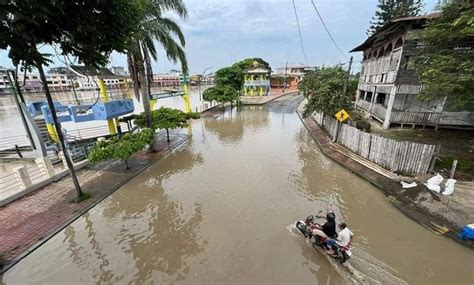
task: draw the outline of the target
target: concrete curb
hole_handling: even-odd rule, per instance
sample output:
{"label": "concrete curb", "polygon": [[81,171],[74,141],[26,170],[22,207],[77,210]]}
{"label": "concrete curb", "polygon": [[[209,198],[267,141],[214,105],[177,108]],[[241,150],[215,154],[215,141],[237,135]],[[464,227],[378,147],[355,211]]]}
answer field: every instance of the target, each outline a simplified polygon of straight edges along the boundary
{"label": "concrete curb", "polygon": [[[353,160],[347,157],[343,161],[336,159],[329,149],[325,146],[317,135],[311,131],[311,129],[308,124],[311,120],[319,127],[313,117],[304,118],[298,109],[296,112],[303,124],[310,134],[313,139],[316,143],[323,154],[346,169],[368,182],[383,192],[387,199],[396,208],[409,218],[418,223],[432,232],[439,235],[436,231],[436,226],[431,226],[433,221],[439,224],[446,224],[449,231],[441,235],[450,238],[462,245],[463,245],[474,250],[474,244],[471,242],[462,240],[458,237],[457,233],[460,229],[457,228],[448,221],[440,217],[435,216],[414,204],[412,200],[405,196],[399,194],[400,185],[398,181],[394,181],[375,172]],[[299,110],[305,102],[303,101],[298,108]]]}
{"label": "concrete curb", "polygon": [[186,138],[184,138],[174,146],[161,155],[160,157],[152,160],[147,164],[143,168],[113,187],[112,187],[111,191],[87,207],[78,211],[74,214],[68,219],[63,224],[59,225],[48,233],[45,237],[28,248],[15,258],[9,263],[3,266],[0,270],[0,274],[3,274],[15,265],[53,237],[80,217],[105,199],[111,195],[125,184],[129,182],[134,178],[150,167],[155,163],[168,155],[184,143],[188,141],[192,137],[188,135]]}

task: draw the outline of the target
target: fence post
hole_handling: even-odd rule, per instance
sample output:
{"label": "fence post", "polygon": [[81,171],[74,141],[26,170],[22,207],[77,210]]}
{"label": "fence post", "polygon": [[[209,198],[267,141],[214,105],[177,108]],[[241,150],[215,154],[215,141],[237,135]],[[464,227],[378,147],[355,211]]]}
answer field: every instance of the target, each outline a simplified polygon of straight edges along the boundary
{"label": "fence post", "polygon": [[458,165],[458,160],[455,159],[453,162],[452,167],[450,174],[450,178],[453,179],[455,171],[456,171],[457,163]]}
{"label": "fence post", "polygon": [[13,169],[21,183],[24,189],[26,189],[31,186],[32,186],[32,183],[30,178],[28,174],[25,166],[21,166]]}
{"label": "fence post", "polygon": [[36,158],[35,161],[37,164],[45,170],[49,178],[53,177],[55,174],[55,172],[52,163],[50,159],[46,157],[41,157],[43,158]]}

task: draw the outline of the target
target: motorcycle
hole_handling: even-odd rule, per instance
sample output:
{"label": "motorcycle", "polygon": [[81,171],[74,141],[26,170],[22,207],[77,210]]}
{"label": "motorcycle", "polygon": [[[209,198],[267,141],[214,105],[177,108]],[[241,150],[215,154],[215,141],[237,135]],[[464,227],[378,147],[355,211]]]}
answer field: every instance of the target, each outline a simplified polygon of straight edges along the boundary
{"label": "motorcycle", "polygon": [[[320,228],[320,224],[315,222],[315,218],[322,218],[318,215],[322,212],[321,211],[315,216],[311,215],[307,217],[304,221],[301,220],[296,222],[296,228],[302,233],[304,237],[312,241],[314,247],[320,247],[325,250],[329,249],[326,243],[328,238],[317,235],[313,235],[312,230]],[[334,242],[331,249],[335,252],[331,256],[336,259],[341,263],[346,262],[352,255],[351,249],[354,249],[350,243],[346,246],[341,246]]]}

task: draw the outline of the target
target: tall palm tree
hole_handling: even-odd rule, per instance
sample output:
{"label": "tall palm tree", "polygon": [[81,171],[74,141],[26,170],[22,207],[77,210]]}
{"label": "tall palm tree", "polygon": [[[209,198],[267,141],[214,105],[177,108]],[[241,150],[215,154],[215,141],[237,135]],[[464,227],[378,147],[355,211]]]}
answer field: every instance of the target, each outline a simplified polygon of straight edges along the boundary
{"label": "tall palm tree", "polygon": [[[182,0],[139,0],[139,5],[143,12],[142,20],[140,24],[139,31],[134,37],[128,52],[127,57],[129,69],[134,85],[134,91],[135,95],[138,100],[142,99],[148,127],[151,127],[151,113],[149,100],[150,90],[150,83],[153,79],[153,73],[151,65],[151,59],[156,61],[158,56],[155,44],[158,43],[162,45],[168,59],[175,63],[180,62],[185,75],[188,71],[187,60],[183,49],[185,45],[185,38],[178,24],[169,18],[163,17],[163,12],[170,11],[174,12],[183,19],[187,19],[187,10]],[[179,43],[175,40],[179,39]]]}

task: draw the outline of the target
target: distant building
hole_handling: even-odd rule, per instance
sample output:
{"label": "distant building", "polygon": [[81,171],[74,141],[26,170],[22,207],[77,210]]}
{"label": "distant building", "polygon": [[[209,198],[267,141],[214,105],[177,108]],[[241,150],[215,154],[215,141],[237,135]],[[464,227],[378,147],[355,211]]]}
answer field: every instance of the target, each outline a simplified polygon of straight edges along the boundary
{"label": "distant building", "polygon": [[118,66],[112,66],[111,69],[112,73],[116,74],[117,75],[126,75],[126,72],[124,67]]}
{"label": "distant building", "polygon": [[180,75],[179,71],[173,70],[169,72],[171,73],[161,74],[154,74],[153,77],[153,85],[158,87],[165,86],[178,86],[181,84],[180,81]]}
{"label": "distant building", "polygon": [[244,71],[244,96],[268,96],[270,89],[270,74],[271,70],[255,61],[252,66]]}
{"label": "distant building", "polygon": [[[44,76],[46,76],[46,80],[50,91],[66,91],[72,89],[72,81],[68,80],[67,75],[58,73],[48,73]],[[25,92],[39,92],[43,90],[43,86],[39,74],[26,74],[26,76],[20,73],[18,76],[18,80],[20,84],[25,83],[23,87]]]}
{"label": "distant building", "polygon": [[281,67],[276,69],[272,74],[270,80],[271,87],[274,92],[279,90],[283,91],[286,90],[290,91],[298,89],[298,85],[299,83],[307,72],[315,68],[310,66],[304,65],[291,65],[289,66]]}
{"label": "distant building", "polygon": [[450,112],[449,103],[445,98],[437,100],[421,100],[417,97],[422,87],[419,81],[418,76],[414,68],[414,62],[418,47],[422,47],[423,43],[420,39],[420,32],[431,18],[436,18],[440,14],[431,14],[429,15],[404,18],[395,20],[387,24],[371,36],[363,43],[355,48],[351,52],[363,51],[363,58],[356,98],[356,107],[382,123],[384,128],[388,129],[392,125],[419,125],[469,127],[474,127],[474,110],[467,110],[463,112]]}
{"label": "distant building", "polygon": [[74,83],[77,88],[81,90],[94,89],[98,89],[98,83],[99,79],[102,79],[107,87],[111,89],[118,88],[124,88],[130,81],[129,77],[124,75],[117,75],[108,69],[107,68],[91,69],[84,66],[72,65],[68,67],[77,77]]}

